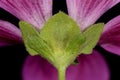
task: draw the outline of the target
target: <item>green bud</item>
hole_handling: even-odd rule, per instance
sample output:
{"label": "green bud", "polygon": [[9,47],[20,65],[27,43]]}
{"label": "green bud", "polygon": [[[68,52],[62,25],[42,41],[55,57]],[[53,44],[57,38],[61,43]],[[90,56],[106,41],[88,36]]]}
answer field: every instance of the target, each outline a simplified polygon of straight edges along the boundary
{"label": "green bud", "polygon": [[104,25],[101,23],[93,25],[87,29],[83,32],[81,32],[80,28],[74,20],[69,17],[69,16],[62,12],[59,12],[53,16],[48,20],[40,31],[36,30],[33,25],[30,24],[24,21],[20,21],[19,25],[22,32],[23,39],[27,50],[30,54],[34,56],[35,55],[39,55],[46,59],[51,63],[52,63],[58,70],[61,66],[66,68],[67,67],[71,64],[74,63],[72,64],[76,63],[74,61],[78,55],[82,54],[81,53],[85,54],[89,54],[91,53],[93,48],[94,48],[98,41]]}

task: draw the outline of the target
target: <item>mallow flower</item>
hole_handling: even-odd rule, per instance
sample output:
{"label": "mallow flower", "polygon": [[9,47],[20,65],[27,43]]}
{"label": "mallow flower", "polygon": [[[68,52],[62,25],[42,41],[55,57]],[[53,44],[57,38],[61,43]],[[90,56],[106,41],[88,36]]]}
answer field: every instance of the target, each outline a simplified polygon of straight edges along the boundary
{"label": "mallow flower", "polygon": [[[107,50],[111,52],[119,55],[120,53],[119,49],[120,45],[119,46],[120,39],[119,34],[120,20],[120,16],[118,16],[110,21],[106,24],[105,25],[102,33],[103,24],[102,23],[94,24],[99,17],[109,9],[115,5],[120,2],[120,0],[70,0],[66,0],[68,11],[69,16],[62,12],[60,12],[52,16],[52,0],[0,0],[0,7],[4,9],[12,14],[21,20],[19,24],[21,31],[15,26],[12,24],[6,21],[0,20],[0,47],[4,46],[16,44],[25,44],[26,48],[30,55],[33,55],[27,57],[25,62],[24,63],[22,72],[23,80],[57,80],[59,77],[59,80],[65,80],[65,76],[67,80],[109,80],[109,71],[108,66],[104,58],[98,51],[94,50],[92,50],[95,46],[97,42],[101,46]],[[77,56],[77,59],[78,63],[73,62],[76,58]],[[22,36],[21,34],[22,31]],[[99,39],[100,36],[100,41]],[[58,69],[58,74],[57,72]]]}

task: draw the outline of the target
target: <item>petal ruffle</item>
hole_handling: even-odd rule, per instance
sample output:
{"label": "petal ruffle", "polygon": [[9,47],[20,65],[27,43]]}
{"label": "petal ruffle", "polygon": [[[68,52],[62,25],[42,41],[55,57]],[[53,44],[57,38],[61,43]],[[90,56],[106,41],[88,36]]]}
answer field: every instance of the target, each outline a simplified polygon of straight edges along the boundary
{"label": "petal ruffle", "polygon": [[0,0],[0,7],[4,9],[12,14],[21,20],[27,21],[28,22],[32,24],[37,28],[40,29],[46,21],[52,14],[52,0]]}
{"label": "petal ruffle", "polygon": [[0,46],[4,46],[14,44],[21,44],[22,42],[21,32],[20,31],[17,27],[10,23],[6,21],[0,20]]}
{"label": "petal ruffle", "polygon": [[120,55],[120,15],[116,17],[110,21],[106,24],[101,38],[99,42],[100,45],[105,49],[113,53]]}
{"label": "petal ruffle", "polygon": [[[66,73],[67,73],[66,77],[67,79],[65,80],[108,80],[109,78],[109,72],[108,67],[103,57],[96,51],[94,51],[93,54],[89,55],[83,55],[79,56],[78,60],[79,60],[80,63],[76,65],[72,65],[68,68]],[[57,77],[57,70],[50,64],[45,60],[38,56],[33,56],[35,57],[28,56],[24,64],[23,69],[23,80],[58,80]]]}
{"label": "petal ruffle", "polygon": [[77,22],[82,29],[83,30],[91,25],[96,22],[97,19],[104,13],[109,9],[115,5],[116,4],[120,2],[120,0],[74,0],[70,1],[72,0],[67,0],[67,4],[68,10],[69,15]]}

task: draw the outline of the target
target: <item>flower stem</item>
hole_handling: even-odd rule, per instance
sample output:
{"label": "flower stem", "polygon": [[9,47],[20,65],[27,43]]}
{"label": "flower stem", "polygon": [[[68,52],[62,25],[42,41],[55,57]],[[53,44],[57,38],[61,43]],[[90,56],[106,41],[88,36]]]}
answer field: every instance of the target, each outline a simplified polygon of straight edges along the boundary
{"label": "flower stem", "polygon": [[65,78],[66,68],[64,67],[59,67],[58,70],[58,80],[67,80]]}

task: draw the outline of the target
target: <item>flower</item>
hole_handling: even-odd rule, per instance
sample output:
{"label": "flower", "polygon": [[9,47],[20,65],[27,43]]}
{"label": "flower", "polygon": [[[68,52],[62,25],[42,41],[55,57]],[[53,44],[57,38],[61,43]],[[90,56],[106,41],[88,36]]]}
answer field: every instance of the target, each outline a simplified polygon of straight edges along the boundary
{"label": "flower", "polygon": [[[35,26],[35,28],[40,29],[48,19],[49,18],[51,17],[52,13],[52,0],[6,0],[1,0],[0,3],[0,7],[4,9],[12,14],[21,20],[27,21],[28,22]],[[66,0],[69,14],[79,25],[82,30],[84,30],[91,25],[94,24],[97,19],[106,11],[119,2],[120,2],[120,0],[95,0],[97,1],[91,0]],[[71,65],[67,70],[67,77],[66,75],[67,80],[79,80],[77,79],[84,80],[108,80],[109,78],[109,72],[107,64],[104,59],[103,57],[98,51],[94,50],[92,55],[80,55],[77,60],[81,62],[76,65],[77,66],[73,66]],[[33,56],[28,56],[24,64],[23,71],[23,80],[57,80],[57,74],[55,68],[45,60],[42,58],[38,56],[31,57]],[[107,50],[110,51],[111,47],[113,48],[114,46],[114,49],[113,53],[120,54],[118,49],[116,49],[120,46],[114,41],[118,41],[119,43],[119,34],[117,34],[119,30],[118,29],[120,23],[119,19],[120,20],[119,16],[118,16],[106,24],[105,27],[103,34],[99,42],[100,45]],[[3,46],[19,43],[22,43],[22,39],[21,35],[20,30],[15,27],[15,26],[8,22],[1,20],[0,23],[0,45]],[[112,30],[113,31],[109,36],[109,32]],[[105,38],[106,35],[107,33],[109,37]],[[110,38],[110,41],[106,40]],[[116,36],[111,36],[111,34]],[[110,47],[107,45],[111,45]]]}

